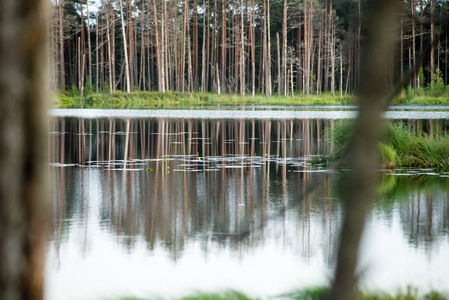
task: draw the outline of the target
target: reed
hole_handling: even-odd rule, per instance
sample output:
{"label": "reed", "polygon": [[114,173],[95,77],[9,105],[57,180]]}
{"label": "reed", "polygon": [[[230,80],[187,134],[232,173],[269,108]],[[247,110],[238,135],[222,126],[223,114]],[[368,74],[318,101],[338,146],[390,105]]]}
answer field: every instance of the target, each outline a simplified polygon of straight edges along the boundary
{"label": "reed", "polygon": [[[449,135],[445,133],[438,135],[432,135],[428,133],[416,133],[411,131],[406,127],[399,124],[394,124],[391,122],[387,122],[384,129],[379,145],[379,151],[384,167],[390,168],[405,167],[428,168],[435,168],[440,171],[449,171]],[[335,152],[326,158],[329,162],[341,159],[348,147],[351,136],[353,125],[353,121],[344,121],[339,124],[331,131],[326,134],[332,140],[336,147]]]}

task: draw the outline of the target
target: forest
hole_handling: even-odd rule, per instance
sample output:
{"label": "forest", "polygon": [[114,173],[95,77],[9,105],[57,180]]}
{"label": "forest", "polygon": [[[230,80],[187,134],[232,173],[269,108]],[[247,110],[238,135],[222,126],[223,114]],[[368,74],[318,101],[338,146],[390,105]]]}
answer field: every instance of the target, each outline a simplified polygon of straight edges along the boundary
{"label": "forest", "polygon": [[[295,92],[306,95],[319,94],[323,92],[350,94],[357,90],[357,81],[360,77],[361,47],[363,43],[363,0],[251,0],[217,1],[196,0],[174,1],[148,0],[93,1],[79,0],[53,0],[50,20],[49,61],[52,88],[59,90],[77,91],[80,95],[104,90],[141,91],[147,90],[187,92],[203,92],[241,94],[288,95]],[[441,0],[401,0],[400,27],[396,35],[397,50],[390,52],[388,79],[392,87],[415,62],[426,44],[437,40],[416,77],[409,80],[409,89],[432,87],[442,91],[448,83],[447,37],[438,37],[448,14],[448,2]]]}

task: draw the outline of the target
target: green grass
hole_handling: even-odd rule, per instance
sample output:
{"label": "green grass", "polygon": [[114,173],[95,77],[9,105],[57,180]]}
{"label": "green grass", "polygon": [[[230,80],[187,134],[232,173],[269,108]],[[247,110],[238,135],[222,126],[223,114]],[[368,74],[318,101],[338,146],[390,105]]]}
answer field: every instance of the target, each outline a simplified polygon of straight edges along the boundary
{"label": "green grass", "polygon": [[[427,133],[417,133],[410,131],[407,127],[387,122],[384,129],[379,146],[379,150],[384,167],[390,168],[405,167],[428,168],[435,168],[440,171],[449,171],[449,134],[432,135]],[[344,121],[337,125],[334,130],[327,133],[329,138],[334,142],[336,149],[333,154],[323,160],[331,161],[335,161],[343,157],[351,138],[353,124],[353,120],[348,121]]]}
{"label": "green grass", "polygon": [[[423,295],[419,295],[416,290],[409,288],[404,292],[399,292],[392,294],[381,292],[358,292],[358,300],[445,300],[449,299],[447,296],[437,292],[431,292]],[[329,296],[329,289],[325,287],[312,287],[272,297],[267,299],[280,300],[327,300]],[[199,293],[181,298],[178,300],[256,300],[259,298],[252,298],[236,291],[228,291],[220,293]],[[140,298],[121,298],[118,300],[144,300]]]}
{"label": "green grass", "polygon": [[442,104],[449,104],[449,86],[441,89],[437,88],[425,87],[414,90],[413,88],[409,87],[403,90],[394,101],[394,104],[423,104],[427,105]]}
{"label": "green grass", "polygon": [[[249,95],[242,96],[238,94],[223,94],[219,95],[214,93],[189,93],[173,92],[169,91],[162,93],[155,91],[135,91],[128,94],[121,91],[115,91],[111,96],[106,90],[99,93],[91,93],[82,98],[76,88],[72,91],[61,91],[57,93],[53,106],[59,108],[114,108],[149,109],[165,108],[170,107],[178,108],[189,107],[200,107],[210,105],[317,105],[357,104],[356,98],[350,95],[340,98],[336,92],[336,97],[332,97],[329,92],[325,92],[318,95],[313,94],[308,96],[303,95],[300,91],[295,91],[295,97],[273,94],[270,98],[262,94],[257,94],[253,97]],[[409,89],[405,90],[395,99],[394,104],[449,104],[449,88],[438,94],[433,90],[429,88],[422,88],[416,91]]]}
{"label": "green grass", "polygon": [[220,95],[212,93],[184,93],[167,91],[166,93],[137,91],[128,94],[120,91],[116,91],[111,95],[108,93],[94,93],[84,97],[68,92],[59,92],[55,98],[54,107],[61,108],[80,108],[81,104],[85,108],[141,108],[152,109],[172,107],[180,108],[185,107],[198,107],[210,105],[292,105],[333,104],[355,104],[355,98],[351,96],[346,96],[341,99],[338,97],[332,97],[330,93],[323,93],[320,95],[315,95],[305,96],[301,94],[295,95],[295,98],[275,95],[268,97],[264,95],[258,94],[253,97],[249,95],[242,96],[237,94],[222,94]]}

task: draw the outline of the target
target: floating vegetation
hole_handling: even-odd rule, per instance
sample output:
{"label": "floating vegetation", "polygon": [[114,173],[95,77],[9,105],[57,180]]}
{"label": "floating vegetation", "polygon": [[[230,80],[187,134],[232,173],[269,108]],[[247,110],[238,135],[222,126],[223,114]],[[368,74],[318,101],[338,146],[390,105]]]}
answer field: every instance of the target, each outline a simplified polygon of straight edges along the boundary
{"label": "floating vegetation", "polygon": [[321,167],[311,169],[312,167],[306,158],[298,158],[286,157],[282,158],[277,155],[271,155],[265,154],[264,156],[250,155],[232,155],[228,154],[223,156],[209,156],[187,155],[165,155],[160,158],[150,159],[110,160],[98,161],[100,160],[88,160],[85,165],[73,164],[62,164],[54,163],[50,166],[57,167],[68,167],[72,166],[83,167],[93,167],[104,168],[108,170],[135,171],[155,172],[157,164],[171,162],[169,167],[166,163],[163,168],[168,174],[170,171],[179,172],[216,172],[225,169],[257,169],[264,168],[270,164],[287,167],[289,172],[307,172],[307,170],[315,172],[323,172]]}
{"label": "floating vegetation", "polygon": [[63,168],[66,167],[75,167],[79,165],[77,164],[70,164],[54,163],[50,163],[50,166],[55,167]]}

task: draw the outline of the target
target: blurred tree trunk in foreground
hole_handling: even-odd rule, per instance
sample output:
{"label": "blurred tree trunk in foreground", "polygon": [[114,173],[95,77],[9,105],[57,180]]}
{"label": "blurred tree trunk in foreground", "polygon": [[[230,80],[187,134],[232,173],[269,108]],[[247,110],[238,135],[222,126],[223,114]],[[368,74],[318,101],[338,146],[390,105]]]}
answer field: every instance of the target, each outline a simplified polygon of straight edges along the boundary
{"label": "blurred tree trunk in foreground", "polygon": [[42,299],[43,285],[44,251],[46,235],[47,210],[46,177],[47,170],[46,157],[47,134],[45,117],[46,113],[44,102],[46,98],[48,65],[46,43],[47,29],[46,0],[1,0],[0,5],[0,171],[0,299],[14,300],[19,299]]}
{"label": "blurred tree trunk in foreground", "polygon": [[356,298],[355,289],[357,281],[356,270],[358,258],[358,250],[365,222],[366,213],[374,197],[377,180],[376,170],[378,166],[378,139],[382,125],[382,116],[388,91],[389,58],[394,46],[394,35],[397,29],[399,4],[399,0],[369,0],[366,9],[367,15],[363,27],[365,31],[363,36],[361,72],[358,95],[360,99],[360,107],[347,157],[347,164],[351,170],[347,176],[344,192],[345,206],[345,216],[340,241],[337,265],[333,287],[331,294],[331,299],[337,299],[348,300]]}

